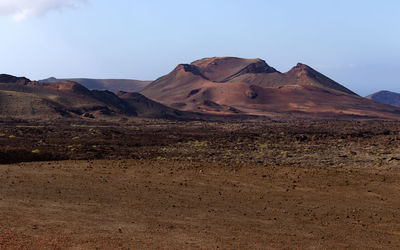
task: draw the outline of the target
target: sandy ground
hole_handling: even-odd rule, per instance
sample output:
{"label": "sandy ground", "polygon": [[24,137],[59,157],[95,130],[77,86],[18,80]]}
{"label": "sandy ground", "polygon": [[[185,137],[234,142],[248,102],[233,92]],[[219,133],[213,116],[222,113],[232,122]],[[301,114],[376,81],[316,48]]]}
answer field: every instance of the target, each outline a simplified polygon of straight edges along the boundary
{"label": "sandy ground", "polygon": [[145,248],[194,249],[282,249],[345,249],[400,249],[400,168],[394,167],[390,170],[378,169],[363,169],[330,167],[284,166],[274,167],[260,164],[220,163],[197,163],[190,161],[144,160],[100,160],[96,161],[68,161],[25,163],[0,166],[0,249],[141,249]]}

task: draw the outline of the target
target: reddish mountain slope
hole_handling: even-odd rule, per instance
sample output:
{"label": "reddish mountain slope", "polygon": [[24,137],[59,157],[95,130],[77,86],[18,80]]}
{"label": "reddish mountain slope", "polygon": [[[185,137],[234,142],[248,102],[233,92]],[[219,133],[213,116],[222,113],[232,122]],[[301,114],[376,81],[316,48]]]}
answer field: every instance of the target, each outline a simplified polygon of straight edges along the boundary
{"label": "reddish mountain slope", "polygon": [[309,115],[324,115],[328,116],[345,115],[350,115],[389,118],[399,118],[400,109],[376,103],[361,97],[338,83],[309,67],[303,64],[299,64],[286,73],[280,73],[260,59],[244,59],[228,57],[221,58],[208,58],[196,61],[190,64],[180,64],[171,73],[156,80],[141,91],[145,96],[174,108],[182,110],[221,114],[241,114],[274,116],[285,113],[293,113]]}

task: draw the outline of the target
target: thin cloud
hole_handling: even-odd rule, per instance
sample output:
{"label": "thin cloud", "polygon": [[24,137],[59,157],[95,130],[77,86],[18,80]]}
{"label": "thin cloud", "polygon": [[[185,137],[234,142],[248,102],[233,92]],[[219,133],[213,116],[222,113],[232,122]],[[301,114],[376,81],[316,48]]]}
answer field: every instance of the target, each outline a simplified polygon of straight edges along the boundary
{"label": "thin cloud", "polygon": [[44,15],[48,12],[54,10],[61,10],[67,8],[75,8],[78,3],[86,2],[88,0],[0,0],[0,15],[7,16],[11,16],[14,20],[19,21],[32,17],[36,17]]}

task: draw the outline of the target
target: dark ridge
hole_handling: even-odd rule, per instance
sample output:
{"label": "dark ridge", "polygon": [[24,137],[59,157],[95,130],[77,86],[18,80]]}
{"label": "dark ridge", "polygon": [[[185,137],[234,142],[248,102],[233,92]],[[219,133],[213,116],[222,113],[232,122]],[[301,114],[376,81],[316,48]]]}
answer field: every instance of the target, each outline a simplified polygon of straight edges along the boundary
{"label": "dark ridge", "polygon": [[223,84],[223,82],[227,82],[240,75],[251,73],[255,74],[266,73],[276,73],[278,72],[275,68],[271,67],[263,60],[259,60],[258,62],[252,63],[247,66],[238,72],[232,75],[221,81]]}
{"label": "dark ridge", "polygon": [[185,72],[189,72],[195,75],[201,76],[203,78],[207,80],[210,80],[205,76],[204,76],[196,66],[189,64],[181,64],[178,66],[178,70],[180,67],[184,67],[183,68]]}
{"label": "dark ridge", "polygon": [[6,74],[0,74],[0,83],[26,83],[31,82],[30,80],[24,77],[18,77]]}

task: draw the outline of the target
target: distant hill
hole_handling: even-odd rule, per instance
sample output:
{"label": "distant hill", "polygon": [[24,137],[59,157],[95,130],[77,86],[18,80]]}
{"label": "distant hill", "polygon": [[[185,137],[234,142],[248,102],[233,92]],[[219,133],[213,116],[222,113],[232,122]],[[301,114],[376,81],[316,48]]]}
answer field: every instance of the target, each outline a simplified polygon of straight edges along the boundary
{"label": "distant hill", "polygon": [[0,77],[0,117],[11,117],[27,119],[51,119],[67,117],[98,118],[131,116],[138,117],[163,118],[170,119],[196,119],[198,115],[187,112],[178,111],[155,102],[138,93],[132,94],[124,93],[120,92],[121,97],[109,91],[90,90],[78,83],[71,81],[61,81],[48,83],[32,81],[26,78],[2,74]]}
{"label": "distant hill", "polygon": [[391,106],[380,104],[359,96],[347,88],[308,66],[300,63],[285,73],[281,73],[261,59],[246,59],[231,57],[217,57],[213,58],[206,58],[195,61],[190,64],[181,64],[168,74],[161,77],[144,88],[140,93],[151,99],[177,109],[181,110],[201,112],[211,114],[226,114],[272,116],[284,116],[288,114],[305,115],[317,117],[326,116],[345,116],[391,118],[399,118],[400,110]]}
{"label": "distant hill", "polygon": [[398,107],[400,107],[400,93],[393,92],[389,91],[380,91],[365,97],[367,98],[374,101],[379,103],[392,105]]}
{"label": "distant hill", "polygon": [[52,77],[46,79],[38,81],[45,83],[57,82],[70,81],[76,82],[84,86],[89,89],[94,90],[107,90],[113,92],[121,91],[132,92],[138,92],[146,86],[152,82],[150,81],[131,80],[123,79],[99,79],[77,78],[63,79],[59,79]]}

